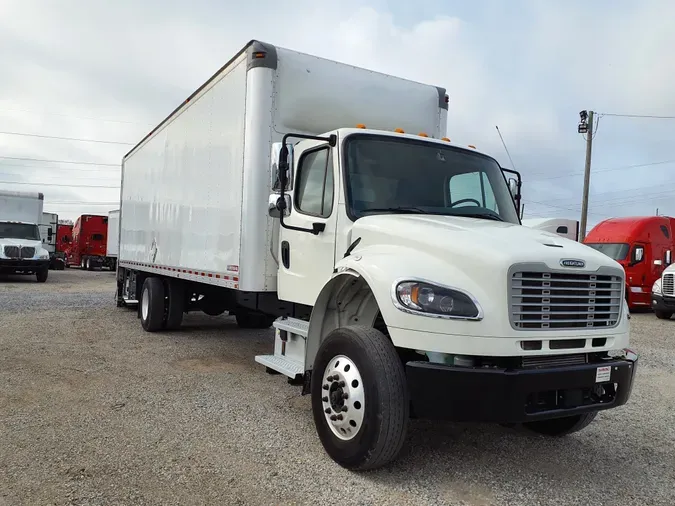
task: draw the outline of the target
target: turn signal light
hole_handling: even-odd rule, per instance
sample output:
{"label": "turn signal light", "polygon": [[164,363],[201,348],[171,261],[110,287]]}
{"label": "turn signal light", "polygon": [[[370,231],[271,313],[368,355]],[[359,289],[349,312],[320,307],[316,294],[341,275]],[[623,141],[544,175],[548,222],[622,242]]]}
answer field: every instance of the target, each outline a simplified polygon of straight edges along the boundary
{"label": "turn signal light", "polygon": [[441,138],[442,141],[450,142],[450,139],[446,137]]}
{"label": "turn signal light", "polygon": [[426,133],[422,132],[421,131],[418,135],[422,137],[428,137],[428,135]]}
{"label": "turn signal light", "polygon": [[356,128],[362,129],[366,129],[366,126],[363,124],[358,124],[357,123]]}
{"label": "turn signal light", "polygon": [[404,133],[405,133],[403,129],[399,128],[396,128],[394,131],[394,132],[403,134]]}

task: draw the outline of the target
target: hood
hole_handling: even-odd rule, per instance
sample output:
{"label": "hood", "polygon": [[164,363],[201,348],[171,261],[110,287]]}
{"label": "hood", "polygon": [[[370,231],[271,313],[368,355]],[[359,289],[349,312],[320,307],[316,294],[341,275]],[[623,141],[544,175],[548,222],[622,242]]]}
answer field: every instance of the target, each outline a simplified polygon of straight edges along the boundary
{"label": "hood", "polygon": [[376,215],[362,218],[356,221],[352,230],[352,240],[362,236],[362,242],[359,247],[378,244],[398,245],[422,250],[435,256],[464,264],[468,263],[494,267],[501,266],[508,269],[513,263],[527,262],[546,263],[550,269],[562,269],[561,260],[584,260],[585,268],[570,268],[575,271],[594,271],[603,266],[622,268],[620,264],[603,254],[583,244],[552,233],[521,225],[467,217],[420,215]]}
{"label": "hood", "polygon": [[0,245],[27,247],[42,248],[42,241],[40,240],[19,239],[9,238],[0,238]]}

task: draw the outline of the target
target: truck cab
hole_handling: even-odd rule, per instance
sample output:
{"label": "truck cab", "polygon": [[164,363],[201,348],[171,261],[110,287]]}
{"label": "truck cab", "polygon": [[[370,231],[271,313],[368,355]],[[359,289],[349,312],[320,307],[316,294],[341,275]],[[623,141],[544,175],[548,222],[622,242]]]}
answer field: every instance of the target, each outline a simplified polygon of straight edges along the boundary
{"label": "truck cab", "polygon": [[470,147],[455,146],[447,139],[431,139],[425,135],[354,128],[337,130],[318,137],[301,135],[298,144],[286,144],[290,134],[274,147],[272,169],[274,194],[269,199],[269,215],[279,219],[277,250],[279,299],[312,307],[307,323],[292,319],[277,321],[275,355],[255,357],[264,366],[293,378],[305,378],[307,393],[311,393],[315,422],[326,451],[345,467],[376,465],[356,437],[364,424],[375,424],[378,408],[364,414],[364,405],[386,395],[391,424],[403,423],[410,411],[417,416],[467,421],[524,423],[539,433],[560,435],[586,427],[600,409],[622,405],[629,399],[637,357],[627,348],[629,336],[628,310],[624,300],[624,272],[620,264],[592,248],[554,234],[522,226],[518,217],[519,181],[508,179],[495,159]]}
{"label": "truck cab", "polygon": [[662,276],[654,282],[651,292],[651,296],[652,308],[657,318],[668,320],[675,314],[675,264],[670,264],[663,272]]}
{"label": "truck cab", "polygon": [[648,308],[652,305],[651,289],[655,281],[660,278],[665,268],[672,263],[672,256],[675,249],[675,219],[663,216],[649,216],[645,217],[630,217],[612,218],[598,223],[585,238],[584,243],[620,263],[626,272],[626,298],[630,309],[639,308]]}
{"label": "truck cab", "polygon": [[15,221],[0,221],[0,274],[35,274],[38,282],[43,282],[47,281],[50,259],[49,252],[43,247],[38,224]]}

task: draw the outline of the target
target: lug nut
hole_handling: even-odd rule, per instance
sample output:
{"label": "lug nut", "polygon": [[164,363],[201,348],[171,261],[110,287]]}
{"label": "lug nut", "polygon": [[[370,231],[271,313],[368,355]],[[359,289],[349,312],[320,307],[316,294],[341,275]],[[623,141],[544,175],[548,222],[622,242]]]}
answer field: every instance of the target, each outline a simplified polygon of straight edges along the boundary
{"label": "lug nut", "polygon": [[337,416],[335,415],[331,415],[331,418],[330,416],[331,421],[335,421],[337,420]]}
{"label": "lug nut", "polygon": [[342,407],[341,410],[342,412],[346,412],[348,411],[348,407],[346,405]]}
{"label": "lug nut", "polygon": [[329,408],[325,409],[325,413],[328,414],[332,413],[331,412],[331,410],[332,409]]}
{"label": "lug nut", "polygon": [[343,416],[341,414],[336,416],[337,420],[343,420]]}
{"label": "lug nut", "polygon": [[328,384],[324,384],[323,387],[324,390],[328,390],[329,389],[329,385]]}
{"label": "lug nut", "polygon": [[325,396],[322,398],[322,402],[328,402],[328,400],[329,400],[327,396]]}
{"label": "lug nut", "polygon": [[349,398],[349,397],[348,393],[343,393],[343,399],[345,399],[345,400]]}
{"label": "lug nut", "polygon": [[344,381],[340,381],[338,384],[338,386],[342,388],[345,387],[345,383]]}

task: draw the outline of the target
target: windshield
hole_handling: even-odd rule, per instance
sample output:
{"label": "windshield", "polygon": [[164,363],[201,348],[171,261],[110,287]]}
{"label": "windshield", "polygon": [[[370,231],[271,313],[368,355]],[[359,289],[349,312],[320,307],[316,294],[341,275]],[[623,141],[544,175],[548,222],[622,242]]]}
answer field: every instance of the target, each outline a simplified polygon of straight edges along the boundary
{"label": "windshield", "polygon": [[586,243],[586,245],[603,253],[613,259],[618,261],[623,260],[627,257],[629,250],[629,245],[625,243]]}
{"label": "windshield", "polygon": [[29,240],[40,240],[39,229],[37,225],[31,224],[0,222],[0,238],[5,238]]}
{"label": "windshield", "polygon": [[484,218],[513,223],[519,223],[514,203],[500,167],[496,161],[482,154],[467,152],[457,148],[404,138],[400,139],[362,134],[348,137],[345,151],[347,212],[352,220],[371,214],[403,212]]}

